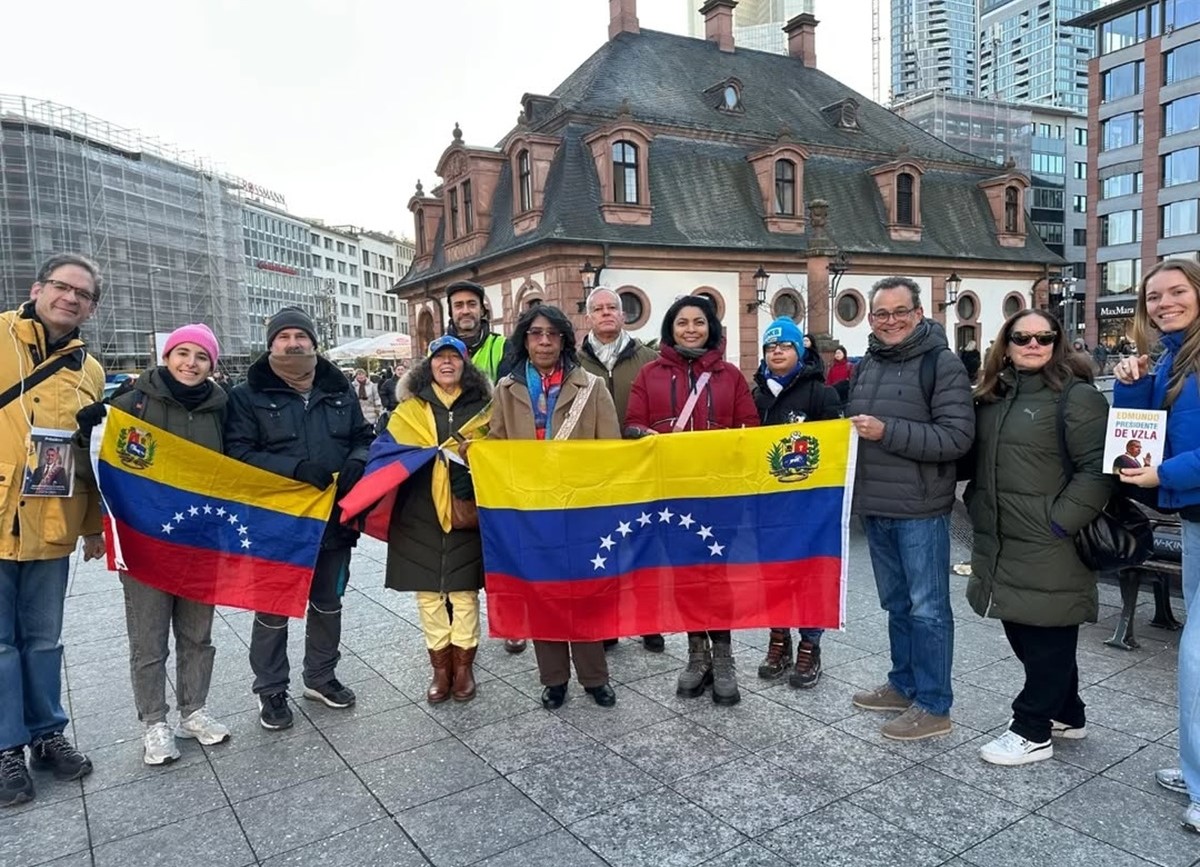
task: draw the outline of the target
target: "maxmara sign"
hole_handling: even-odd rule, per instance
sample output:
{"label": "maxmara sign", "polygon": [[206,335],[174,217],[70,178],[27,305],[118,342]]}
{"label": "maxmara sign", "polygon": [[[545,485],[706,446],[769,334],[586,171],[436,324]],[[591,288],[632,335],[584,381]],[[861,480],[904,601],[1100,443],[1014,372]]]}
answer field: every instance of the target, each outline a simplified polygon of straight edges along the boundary
{"label": "maxmara sign", "polygon": [[1108,297],[1098,301],[1096,306],[1097,318],[1101,320],[1133,318],[1137,301],[1132,295]]}

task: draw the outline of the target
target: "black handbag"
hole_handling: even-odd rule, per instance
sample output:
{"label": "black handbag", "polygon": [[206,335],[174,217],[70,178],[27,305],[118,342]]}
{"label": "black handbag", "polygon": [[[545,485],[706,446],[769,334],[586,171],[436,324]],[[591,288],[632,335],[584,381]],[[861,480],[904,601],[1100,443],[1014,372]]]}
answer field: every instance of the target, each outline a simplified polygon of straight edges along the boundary
{"label": "black handbag", "polygon": [[[1147,515],[1136,503],[1116,488],[1099,514],[1075,535],[1074,542],[1079,559],[1090,569],[1097,572],[1114,571],[1142,564],[1152,555],[1154,547],[1153,527]],[[1069,484],[1073,474],[1065,437],[1065,414],[1069,392],[1074,382],[1064,390],[1059,402],[1057,418],[1058,447],[1064,474]]]}

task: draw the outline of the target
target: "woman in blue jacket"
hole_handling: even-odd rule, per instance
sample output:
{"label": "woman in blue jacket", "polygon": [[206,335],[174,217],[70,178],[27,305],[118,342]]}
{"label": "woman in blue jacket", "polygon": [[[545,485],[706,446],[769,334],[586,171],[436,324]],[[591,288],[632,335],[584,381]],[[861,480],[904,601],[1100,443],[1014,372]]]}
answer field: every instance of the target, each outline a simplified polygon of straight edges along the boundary
{"label": "woman in blue jacket", "polygon": [[[1167,410],[1167,433],[1163,460],[1156,466],[1121,469],[1121,481],[1145,488],[1157,488],[1159,508],[1179,512],[1183,529],[1183,595],[1189,616],[1179,644],[1178,676],[1180,767],[1156,771],[1156,781],[1165,788],[1189,795],[1190,803],[1184,815],[1183,826],[1200,833],[1200,602],[1196,599],[1200,583],[1200,266],[1191,260],[1169,259],[1151,268],[1142,279],[1136,304],[1134,330],[1140,356],[1125,358],[1115,366],[1114,406],[1125,408],[1160,409]],[[1148,353],[1149,347],[1160,339],[1165,351],[1152,367]]]}

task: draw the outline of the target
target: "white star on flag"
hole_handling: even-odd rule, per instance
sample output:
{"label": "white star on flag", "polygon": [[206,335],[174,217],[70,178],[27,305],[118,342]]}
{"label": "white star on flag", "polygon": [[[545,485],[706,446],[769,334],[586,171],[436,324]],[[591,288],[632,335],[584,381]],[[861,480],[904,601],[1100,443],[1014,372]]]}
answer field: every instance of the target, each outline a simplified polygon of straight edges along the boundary
{"label": "white star on flag", "polygon": [[707,527],[702,525],[699,531],[697,531],[697,535],[704,539],[708,539],[714,537],[710,527]]}
{"label": "white star on flag", "polygon": [[615,543],[611,535],[603,537],[600,541],[600,546],[606,551],[612,548],[615,544]]}
{"label": "white star on flag", "polygon": [[659,512],[659,523],[670,523],[671,518],[673,517],[673,513],[668,509],[670,508],[666,508]]}
{"label": "white star on flag", "polygon": [[211,514],[212,512],[212,508],[210,505],[206,504],[203,506],[203,510],[205,514]]}
{"label": "white star on flag", "polygon": [[241,539],[241,547],[245,549],[249,549],[251,545],[250,539]]}
{"label": "white star on flag", "polygon": [[643,526],[650,524],[651,520],[649,513],[643,512],[637,520],[640,525]]}
{"label": "white star on flag", "polygon": [[169,522],[162,525],[162,532],[168,535],[171,533],[174,528],[172,524]]}
{"label": "white star on flag", "polygon": [[616,532],[617,532],[624,537],[629,535],[632,531],[630,523],[624,522],[619,522],[619,526]]}
{"label": "white star on flag", "polygon": [[173,520],[178,523],[182,523],[184,519],[183,513],[178,512],[173,515]]}
{"label": "white star on flag", "polygon": [[717,556],[721,555],[723,551],[725,546],[723,546],[714,541],[712,545],[708,546],[710,551],[713,556]]}
{"label": "white star on flag", "polygon": [[192,505],[188,510],[189,516],[194,517],[198,515],[200,510],[196,506]]}
{"label": "white star on flag", "polygon": [[246,535],[248,528],[243,525],[238,527],[238,531],[239,535]]}
{"label": "white star on flag", "polygon": [[228,516],[228,521],[230,525],[234,525],[238,524],[238,519],[236,515],[230,513],[229,518]]}
{"label": "white star on flag", "polygon": [[690,529],[690,527],[693,523],[697,523],[692,519],[691,513],[686,515],[682,515],[679,520],[679,524],[686,529]]}
{"label": "white star on flag", "polygon": [[598,554],[591,561],[594,567],[594,570],[599,570],[605,566],[606,559]]}
{"label": "white star on flag", "polygon": [[220,507],[216,510],[216,514],[219,516],[223,516],[226,514],[226,510],[222,507]]}

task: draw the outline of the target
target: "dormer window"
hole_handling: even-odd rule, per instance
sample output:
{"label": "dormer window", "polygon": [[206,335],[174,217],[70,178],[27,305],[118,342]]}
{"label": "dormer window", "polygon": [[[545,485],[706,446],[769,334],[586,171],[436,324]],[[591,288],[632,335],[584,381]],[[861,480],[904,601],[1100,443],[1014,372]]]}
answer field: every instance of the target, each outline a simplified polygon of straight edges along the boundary
{"label": "dormer window", "polygon": [[704,92],[711,106],[719,111],[737,113],[742,113],[744,109],[741,98],[742,84],[738,78],[730,78],[708,88]]}
{"label": "dormer window", "polygon": [[628,140],[620,140],[613,145],[613,166],[614,202],[621,204],[639,204],[638,179],[638,147]]}
{"label": "dormer window", "polygon": [[782,131],[778,143],[751,154],[747,158],[754,172],[760,194],[764,226],[769,233],[801,234],[805,231],[804,196],[804,165],[808,157],[807,151],[793,141],[788,133]]}
{"label": "dormer window", "polygon": [[530,155],[527,148],[519,152],[517,159],[519,200],[519,211],[524,213],[532,209],[533,204],[532,176]]}
{"label": "dormer window", "polygon": [[822,112],[833,125],[839,129],[853,131],[859,131],[858,117],[859,105],[858,101],[850,97],[843,99],[822,108]]}
{"label": "dormer window", "polygon": [[1001,246],[1010,247],[1025,247],[1027,236],[1027,228],[1025,210],[1025,194],[1030,182],[1026,176],[1015,171],[1015,163],[1008,161],[1005,166],[1008,170],[1005,174],[980,182],[979,187],[985,193],[994,223],[997,239]]}
{"label": "dormer window", "polygon": [[882,202],[884,217],[889,236],[894,241],[920,241],[922,236],[922,216],[921,199],[922,177],[925,170],[922,164],[910,158],[902,151],[900,158],[872,169],[870,173],[875,182]]}
{"label": "dormer window", "polygon": [[902,172],[897,175],[896,184],[896,222],[901,225],[908,226],[914,225],[914,197],[915,183],[913,175],[907,172]]}
{"label": "dormer window", "polygon": [[1005,188],[1005,232],[1015,233],[1019,231],[1019,190],[1014,186],[1009,186]]}
{"label": "dormer window", "polygon": [[787,216],[791,217],[796,215],[796,165],[791,159],[777,159],[775,163],[775,181],[774,214],[781,216]]}
{"label": "dormer window", "polygon": [[624,104],[616,119],[585,136],[584,142],[591,154],[601,196],[599,210],[606,223],[628,226],[633,225],[651,225],[652,205],[649,178],[650,145],[653,137],[650,130],[633,120]]}
{"label": "dormer window", "polygon": [[727,84],[724,89],[723,93],[724,99],[724,108],[728,111],[732,111],[736,109],[740,102],[740,96],[736,87],[731,84]]}

